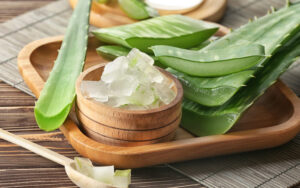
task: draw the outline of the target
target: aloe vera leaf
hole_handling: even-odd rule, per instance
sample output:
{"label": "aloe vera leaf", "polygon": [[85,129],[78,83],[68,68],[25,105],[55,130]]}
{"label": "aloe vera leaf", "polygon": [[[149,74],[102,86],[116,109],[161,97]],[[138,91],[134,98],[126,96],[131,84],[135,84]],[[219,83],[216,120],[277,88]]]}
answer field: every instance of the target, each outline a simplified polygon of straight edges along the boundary
{"label": "aloe vera leaf", "polygon": [[53,68],[46,82],[34,109],[35,118],[40,128],[46,131],[51,131],[56,129],[62,125],[69,113],[75,98],[75,83],[77,78],[82,70],[85,61],[88,39],[89,19],[89,15],[91,4],[91,0],[80,0],[73,13],[68,26],[66,34]]}
{"label": "aloe vera leaf", "polygon": [[266,54],[271,55],[273,54],[287,41],[298,31],[300,19],[299,18],[300,5],[298,4],[290,7],[286,7],[260,18],[245,25],[225,36],[208,46],[203,49],[204,50],[223,48],[228,48],[226,47],[247,43],[247,41],[251,41],[251,43],[255,43],[259,44],[264,45]]}
{"label": "aloe vera leaf", "polygon": [[[240,45],[244,44],[248,45],[252,43],[259,43],[265,45],[265,49],[267,53],[272,55],[284,45],[295,33],[299,32],[300,26],[299,28],[300,20],[297,18],[299,17],[300,7],[299,5],[295,5],[289,8],[285,8],[279,11],[261,18],[253,22],[248,24],[233,32],[224,37],[217,40],[203,48],[199,51],[218,49],[226,49],[239,44]],[[266,63],[267,63],[269,58],[265,58],[258,64],[253,69],[257,71]],[[231,96],[236,93],[239,88],[231,88],[232,90],[230,94],[230,90],[227,90],[227,95]],[[206,103],[213,103],[215,99],[211,98],[212,102],[206,101]],[[249,77],[244,79],[246,81],[250,79],[251,75]],[[198,99],[198,102],[205,100]]]}
{"label": "aloe vera leaf", "polygon": [[208,107],[200,105],[187,99],[184,99],[183,104],[183,112],[181,126],[190,132],[198,136],[204,136],[209,135],[222,134],[228,131],[232,127],[242,114],[246,110],[253,104],[255,100],[265,92],[267,88],[271,86],[276,80],[296,59],[300,54],[300,33],[289,42],[278,52],[271,58],[264,68],[260,69],[248,83],[246,87],[242,87],[230,100],[223,105],[218,107]]}
{"label": "aloe vera leaf", "polygon": [[120,6],[123,11],[131,18],[139,20],[145,19],[151,17],[155,17],[159,16],[157,10],[150,7],[142,1],[140,0],[118,0]]}
{"label": "aloe vera leaf", "polygon": [[118,57],[123,56],[127,56],[129,53],[131,49],[126,47],[113,45],[104,45],[106,46],[101,46],[96,49],[96,52],[101,56],[107,59],[113,60]]}
{"label": "aloe vera leaf", "polygon": [[214,24],[210,24],[199,20],[195,20],[191,18],[179,15],[168,15],[154,18],[128,25],[119,26],[110,28],[104,28],[93,31],[93,33],[98,40],[112,44],[118,44],[130,48],[136,48],[140,50],[149,53],[153,52],[148,48],[155,45],[167,45],[179,47],[184,48],[190,48],[197,45],[202,42],[206,40],[215,33],[218,29]]}
{"label": "aloe vera leaf", "polygon": [[184,97],[200,104],[207,106],[218,106],[223,104],[227,101],[234,95],[238,88],[243,87],[248,78],[252,76],[255,70],[247,70],[221,77],[209,78],[193,77],[170,68],[167,68],[166,70],[176,76],[182,84],[184,91]]}
{"label": "aloe vera leaf", "polygon": [[[127,56],[131,49],[130,48],[118,45],[104,45],[97,48],[96,51],[99,55],[107,59],[112,60],[113,60],[118,57],[123,56]],[[210,41],[204,41],[204,42],[193,48],[190,49],[194,50],[198,50],[205,47],[206,46],[212,42]],[[150,54],[147,55],[150,55],[152,58],[157,59],[156,57]]]}
{"label": "aloe vera leaf", "polygon": [[233,46],[229,48],[203,51],[198,51],[182,49],[170,46],[166,46],[160,45],[151,47],[155,55],[162,64],[190,75],[204,77],[208,77],[221,76],[226,75],[244,70],[250,68],[258,63],[265,58],[264,48],[262,45],[253,44],[249,45],[241,45]]}
{"label": "aloe vera leaf", "polygon": [[107,3],[109,0],[92,0],[98,3],[103,4]]}
{"label": "aloe vera leaf", "polygon": [[199,44],[192,48],[190,49],[193,50],[199,50],[207,46],[212,42],[214,41],[206,40],[208,41],[205,41]]}

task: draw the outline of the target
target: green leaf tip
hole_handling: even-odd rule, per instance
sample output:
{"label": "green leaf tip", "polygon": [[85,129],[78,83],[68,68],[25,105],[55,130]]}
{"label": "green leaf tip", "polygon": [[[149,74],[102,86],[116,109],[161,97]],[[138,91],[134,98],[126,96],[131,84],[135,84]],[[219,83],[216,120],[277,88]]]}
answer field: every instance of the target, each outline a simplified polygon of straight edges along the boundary
{"label": "green leaf tip", "polygon": [[71,109],[76,95],[75,92],[75,83],[77,78],[81,72],[84,64],[88,40],[89,18],[89,14],[91,6],[91,0],[79,0],[77,5],[72,15],[60,50],[57,58],[54,64],[54,66],[46,82],[34,109],[35,118],[38,125],[42,130],[49,131],[53,131],[61,126],[67,117]]}
{"label": "green leaf tip", "polygon": [[34,109],[35,118],[39,128],[45,131],[53,131],[59,128],[63,123],[67,117],[72,106],[72,104],[71,104],[67,106],[63,109],[63,110],[55,115],[49,116],[46,115],[37,108]]}
{"label": "green leaf tip", "polygon": [[286,0],[286,7],[290,7],[291,4],[290,0]]}
{"label": "green leaf tip", "polygon": [[271,6],[271,11],[272,13],[276,12],[276,8],[273,6]]}

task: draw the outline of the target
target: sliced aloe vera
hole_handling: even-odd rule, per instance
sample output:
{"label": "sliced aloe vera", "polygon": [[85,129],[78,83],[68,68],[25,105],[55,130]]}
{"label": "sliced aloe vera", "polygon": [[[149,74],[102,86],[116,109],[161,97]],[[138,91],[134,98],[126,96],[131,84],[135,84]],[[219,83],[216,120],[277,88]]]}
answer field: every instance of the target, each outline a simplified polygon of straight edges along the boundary
{"label": "sliced aloe vera", "polygon": [[151,17],[155,17],[159,16],[157,10],[150,7],[142,1],[140,0],[118,0],[120,6],[123,11],[131,18],[139,20],[145,19]]}
{"label": "sliced aloe vera", "polygon": [[252,44],[250,45],[239,45],[224,49],[209,50],[205,51],[204,50],[200,51],[189,50],[168,46],[158,45],[160,46],[152,46],[151,48],[158,59],[164,65],[188,74],[193,76],[208,77],[221,76],[226,75],[244,70],[250,68],[258,63],[265,58],[264,51],[264,47],[261,45]]}
{"label": "sliced aloe vera", "polygon": [[86,54],[88,38],[89,20],[89,15],[91,4],[91,0],[80,0],[73,13],[67,29],[67,31],[57,58],[53,68],[48,78],[37,102],[34,110],[36,121],[40,128],[46,131],[51,131],[56,129],[61,126],[67,117],[72,106],[75,96],[75,83],[77,78],[82,70],[84,63]]}
{"label": "sliced aloe vera", "polygon": [[221,77],[209,78],[203,78],[190,76],[186,74],[182,73],[170,68],[165,69],[176,76],[181,82],[183,86],[184,92],[184,97],[200,104],[207,106],[218,106],[224,104],[228,100],[234,95],[238,88],[245,86],[244,84],[247,80],[254,72],[254,70],[247,70]]}
{"label": "sliced aloe vera", "polygon": [[129,169],[127,170],[116,170],[114,175],[114,179],[113,186],[120,188],[127,188],[131,182],[131,170]]}
{"label": "sliced aloe vera", "polygon": [[179,15],[171,15],[167,16],[163,16],[150,19],[132,24],[128,25],[120,26],[109,28],[104,28],[93,31],[95,37],[104,42],[121,45],[130,48],[136,48],[142,51],[147,52],[152,52],[149,47],[156,45],[167,45],[179,47],[184,48],[190,48],[197,45],[202,42],[206,40],[215,33],[218,29],[214,24],[210,24],[199,20],[195,20],[191,18]]}
{"label": "sliced aloe vera", "polygon": [[107,59],[113,60],[114,59],[121,56],[127,56],[129,53],[131,49],[126,47],[113,45],[104,45],[106,46],[101,46],[96,49],[97,53],[101,56]]}
{"label": "sliced aloe vera", "polygon": [[296,36],[269,60],[265,67],[261,69],[255,74],[255,78],[253,78],[248,82],[247,86],[240,89],[228,102],[221,106],[217,107],[206,107],[198,104],[187,99],[184,99],[183,104],[183,112],[181,126],[190,132],[198,136],[204,136],[209,135],[222,134],[228,131],[232,127],[242,114],[246,110],[251,106],[256,99],[264,93],[267,88],[273,84],[276,80],[296,59],[300,54],[300,32],[297,37]]}

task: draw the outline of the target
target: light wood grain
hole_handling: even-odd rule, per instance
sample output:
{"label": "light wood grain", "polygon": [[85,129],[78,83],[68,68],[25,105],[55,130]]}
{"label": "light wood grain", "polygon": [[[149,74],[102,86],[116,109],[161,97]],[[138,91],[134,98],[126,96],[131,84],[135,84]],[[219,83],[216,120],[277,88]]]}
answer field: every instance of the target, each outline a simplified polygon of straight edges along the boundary
{"label": "light wood grain", "polygon": [[[97,27],[109,27],[121,25],[128,24],[136,22],[136,20],[129,18],[121,9],[118,4],[116,0],[113,0],[107,5],[100,4],[93,2],[92,9],[90,17],[90,23]],[[196,8],[184,13],[184,15],[189,16],[196,19],[201,19],[209,21],[216,22],[220,20],[225,12],[227,4],[227,0],[205,0],[202,4]],[[73,9],[76,6],[77,0],[68,0]],[[162,11],[162,15],[173,14],[175,12]]]}
{"label": "light wood grain", "polygon": [[30,10],[37,9],[35,8],[41,7],[49,3],[55,1],[53,0],[0,0],[0,22],[3,22],[16,16],[26,12]]}

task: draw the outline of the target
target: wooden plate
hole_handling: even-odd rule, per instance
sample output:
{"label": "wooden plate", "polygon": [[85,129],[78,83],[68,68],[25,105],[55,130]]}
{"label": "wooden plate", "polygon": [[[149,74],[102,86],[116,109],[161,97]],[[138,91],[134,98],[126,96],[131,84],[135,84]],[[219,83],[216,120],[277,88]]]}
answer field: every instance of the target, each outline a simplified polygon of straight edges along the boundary
{"label": "wooden plate", "polygon": [[[147,166],[164,163],[168,163],[193,159],[234,153],[267,148],[278,146],[287,142],[296,136],[300,130],[300,100],[287,86],[280,82],[277,82],[249,109],[229,133],[222,135],[218,135],[202,137],[195,137],[188,133],[182,129],[178,129],[176,133],[176,140],[168,142],[134,147],[121,147],[102,144],[91,139],[82,133],[76,123],[76,119],[73,112],[60,129],[64,134],[72,146],[82,155],[102,164],[109,165],[113,164],[117,167],[124,168],[134,168]],[[18,57],[18,63],[19,69],[25,81],[34,94],[38,97],[51,70],[63,37],[60,36],[34,41],[23,48]],[[93,38],[90,38],[85,69],[94,65],[106,61],[97,55],[95,50],[101,43]]]}
{"label": "wooden plate", "polygon": [[[90,23],[95,26],[100,28],[105,27],[109,27],[121,25],[128,24],[136,22],[136,20],[129,18],[120,8],[116,0],[112,0],[109,6],[100,4],[93,2],[92,7],[90,18]],[[226,9],[227,0],[204,0],[198,7],[187,12],[182,15],[189,16],[196,19],[207,20],[207,21],[216,22],[220,20],[224,14]],[[77,0],[68,0],[72,8],[76,7]],[[171,14],[167,10],[159,13],[162,15]]]}

